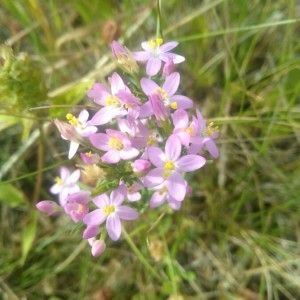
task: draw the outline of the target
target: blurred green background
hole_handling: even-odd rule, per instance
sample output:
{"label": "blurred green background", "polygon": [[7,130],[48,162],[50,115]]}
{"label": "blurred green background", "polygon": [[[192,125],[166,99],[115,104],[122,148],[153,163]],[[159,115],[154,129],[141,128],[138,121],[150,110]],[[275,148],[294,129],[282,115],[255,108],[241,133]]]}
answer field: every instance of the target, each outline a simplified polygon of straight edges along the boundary
{"label": "blurred green background", "polygon": [[68,147],[51,123],[52,118],[63,117],[71,109],[76,112],[89,103],[85,93],[94,81],[102,82],[117,68],[110,54],[110,41],[117,39],[131,50],[140,50],[140,43],[156,35],[156,1],[138,0],[68,0],[64,1],[52,0],[0,0],[0,146],[0,299],[87,299],[152,299],[180,300],[185,299],[300,299],[300,230],[299,225],[300,147],[300,3],[296,0],[213,0],[161,1],[162,27],[165,41],[178,40],[180,44],[175,51],[186,57],[186,63],[177,66],[181,76],[181,92],[192,99],[205,117],[220,127],[220,137],[218,143],[220,158],[199,171],[190,180],[194,194],[185,200],[180,212],[172,212],[166,207],[144,211],[140,219],[126,226],[133,244],[128,243],[128,238],[109,244],[106,252],[98,258],[93,258],[85,241],[81,241],[81,230],[65,217],[50,218],[36,211],[35,204],[41,199],[54,199],[48,192],[60,165],[73,165],[66,161]]}

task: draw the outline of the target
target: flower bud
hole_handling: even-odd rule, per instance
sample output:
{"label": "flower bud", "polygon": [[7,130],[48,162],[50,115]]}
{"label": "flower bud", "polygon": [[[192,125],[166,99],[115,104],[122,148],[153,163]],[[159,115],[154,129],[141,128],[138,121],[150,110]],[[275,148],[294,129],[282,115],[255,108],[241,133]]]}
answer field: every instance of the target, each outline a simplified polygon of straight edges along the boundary
{"label": "flower bud", "polygon": [[132,53],[125,47],[121,45],[117,42],[116,41],[112,41],[111,46],[112,54],[117,60],[117,61],[124,70],[125,71],[129,73],[137,73],[138,71],[138,66],[135,59],[133,57]]}
{"label": "flower bud", "polygon": [[37,203],[36,206],[40,211],[45,213],[49,216],[54,216],[60,213],[61,212],[61,208],[56,202],[48,200],[44,200]]}

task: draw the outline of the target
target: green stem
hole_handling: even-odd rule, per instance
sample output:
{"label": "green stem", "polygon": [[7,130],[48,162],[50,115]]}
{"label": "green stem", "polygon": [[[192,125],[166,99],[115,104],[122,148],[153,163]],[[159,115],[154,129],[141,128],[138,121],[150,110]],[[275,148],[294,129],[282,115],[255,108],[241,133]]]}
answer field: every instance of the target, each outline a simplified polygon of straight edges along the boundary
{"label": "green stem", "polygon": [[157,0],[157,21],[156,34],[156,38],[163,38],[163,35],[161,23],[161,0]]}
{"label": "green stem", "polygon": [[162,281],[162,279],[161,277],[151,265],[149,264],[140,251],[135,245],[131,238],[125,229],[123,227],[122,232],[125,239],[129,245],[140,261],[151,274],[157,279],[161,281]]}

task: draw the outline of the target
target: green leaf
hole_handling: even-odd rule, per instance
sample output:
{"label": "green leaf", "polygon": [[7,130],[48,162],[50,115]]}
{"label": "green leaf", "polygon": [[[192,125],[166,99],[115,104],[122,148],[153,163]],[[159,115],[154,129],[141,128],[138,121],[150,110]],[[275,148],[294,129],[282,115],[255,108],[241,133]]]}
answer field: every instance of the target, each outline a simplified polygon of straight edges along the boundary
{"label": "green leaf", "polygon": [[25,201],[23,193],[18,189],[13,186],[14,185],[8,184],[2,184],[4,185],[0,185],[0,201],[13,208],[25,203]]}
{"label": "green leaf", "polygon": [[38,213],[37,211],[32,211],[31,214],[30,221],[27,226],[23,229],[22,236],[22,254],[20,262],[22,266],[25,263],[26,259],[31,248],[35,239],[36,231],[37,227]]}

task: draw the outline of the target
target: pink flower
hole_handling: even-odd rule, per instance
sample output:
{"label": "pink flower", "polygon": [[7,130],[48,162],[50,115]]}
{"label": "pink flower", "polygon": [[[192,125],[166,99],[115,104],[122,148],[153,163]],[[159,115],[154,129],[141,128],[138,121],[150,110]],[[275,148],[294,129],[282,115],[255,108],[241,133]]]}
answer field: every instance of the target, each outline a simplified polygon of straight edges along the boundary
{"label": "pink flower", "polygon": [[61,167],[60,172],[60,176],[59,178],[58,176],[54,179],[56,183],[50,188],[50,192],[53,194],[58,194],[59,196],[59,201],[61,206],[64,206],[65,203],[68,195],[79,191],[80,189],[78,185],[76,184],[80,177],[80,170],[78,169],[74,171],[71,174],[70,171],[65,167]]}
{"label": "pink flower", "polygon": [[90,198],[90,192],[81,190],[81,191],[76,192],[68,195],[66,202],[63,207],[66,213],[66,214],[71,215],[70,216],[75,223],[83,219],[85,215],[89,212],[89,208],[88,204],[91,199]]}
{"label": "pink flower", "polygon": [[197,115],[197,125],[198,130],[196,131],[194,136],[191,140],[191,145],[188,151],[189,154],[193,154],[198,153],[205,146],[208,151],[214,158],[218,158],[219,154],[219,152],[214,140],[218,138],[219,135],[218,128],[214,126],[213,122],[209,123],[208,126],[206,124],[199,110],[196,111]]}
{"label": "pink flower", "polygon": [[98,163],[100,161],[100,157],[99,155],[95,153],[88,152],[86,153],[80,153],[81,158],[85,164],[90,165],[92,165]]}
{"label": "pink flower", "polygon": [[106,163],[113,164],[117,163],[121,160],[129,160],[139,155],[139,151],[135,148],[131,146],[131,142],[126,134],[112,129],[107,129],[106,133],[98,133],[90,136],[89,138],[92,145],[101,150],[106,152],[102,157],[102,161]]}
{"label": "pink flower", "polygon": [[128,88],[124,83],[121,77],[115,72],[112,76],[110,81],[111,87],[110,91],[105,85],[99,83],[95,83],[90,91],[87,92],[88,97],[93,98],[95,102],[103,107],[93,116],[91,120],[91,124],[96,125],[101,125],[109,123],[112,119],[123,116],[127,115],[129,109],[138,109],[140,104],[140,100],[133,95]]}
{"label": "pink flower", "polygon": [[183,145],[187,148],[188,148],[190,144],[191,138],[193,138],[198,131],[199,129],[199,125],[197,120],[193,115],[193,119],[192,122],[189,122],[189,118],[188,114],[185,110],[181,109],[179,109],[174,112],[172,116],[174,127],[173,134],[175,134],[180,138],[182,145]]}
{"label": "pink flower", "polygon": [[[182,202],[177,200],[173,197],[172,196],[168,190],[168,189],[165,184],[165,183],[162,184],[154,188],[155,191],[154,192],[150,198],[149,205],[150,203],[150,207],[157,207],[162,205],[163,203],[167,201],[170,206],[175,210],[179,210],[181,206]],[[187,187],[187,183],[185,181],[186,185]]]}
{"label": "pink flower", "polygon": [[174,64],[181,63],[186,59],[184,57],[170,52],[169,51],[175,48],[178,44],[178,42],[170,42],[163,44],[163,39],[157,38],[146,42],[142,42],[141,46],[145,51],[132,52],[134,57],[137,61],[147,61],[146,70],[147,75],[152,76],[156,75],[161,69],[162,61],[167,62],[171,58]]}
{"label": "pink flower", "polygon": [[[97,127],[90,125],[90,121],[88,121],[89,115],[89,114],[87,110],[82,110],[84,111],[81,111],[77,119],[74,115],[73,115],[69,113],[65,116],[68,120],[70,125],[74,126],[75,129],[78,135],[82,137],[86,137],[96,132],[97,132]],[[68,157],[70,159],[75,155],[77,151],[80,144],[78,142],[71,139],[71,140]]]}
{"label": "pink flower", "polygon": [[[148,96],[152,94],[157,94],[161,95],[164,105],[171,108],[175,110],[180,108],[183,109],[190,109],[193,105],[193,101],[189,98],[185,96],[181,95],[175,95],[178,89],[180,81],[180,75],[178,72],[174,72],[165,79],[165,81],[161,87],[153,81],[147,78],[141,78],[141,86],[145,94]],[[147,117],[154,113],[153,112],[150,102],[146,102],[141,108],[140,113],[140,117]]]}
{"label": "pink flower", "polygon": [[178,201],[182,201],[186,194],[186,183],[181,173],[194,171],[202,167],[206,162],[204,157],[197,155],[187,155],[180,157],[182,148],[180,140],[176,135],[172,135],[166,140],[165,151],[164,153],[159,147],[149,147],[147,153],[148,153],[148,157],[151,162],[156,168],[150,170],[144,178],[143,184],[147,187],[155,187],[164,183],[171,197]]}
{"label": "pink flower", "polygon": [[106,194],[102,194],[94,198],[93,202],[98,208],[85,216],[83,220],[84,223],[89,226],[96,226],[101,224],[106,221],[106,226],[107,232],[110,238],[114,241],[118,240],[121,234],[121,220],[134,220],[138,218],[138,212],[134,209],[130,207],[122,205],[124,201],[126,194],[126,185],[120,185],[117,189],[113,190],[109,196]]}

